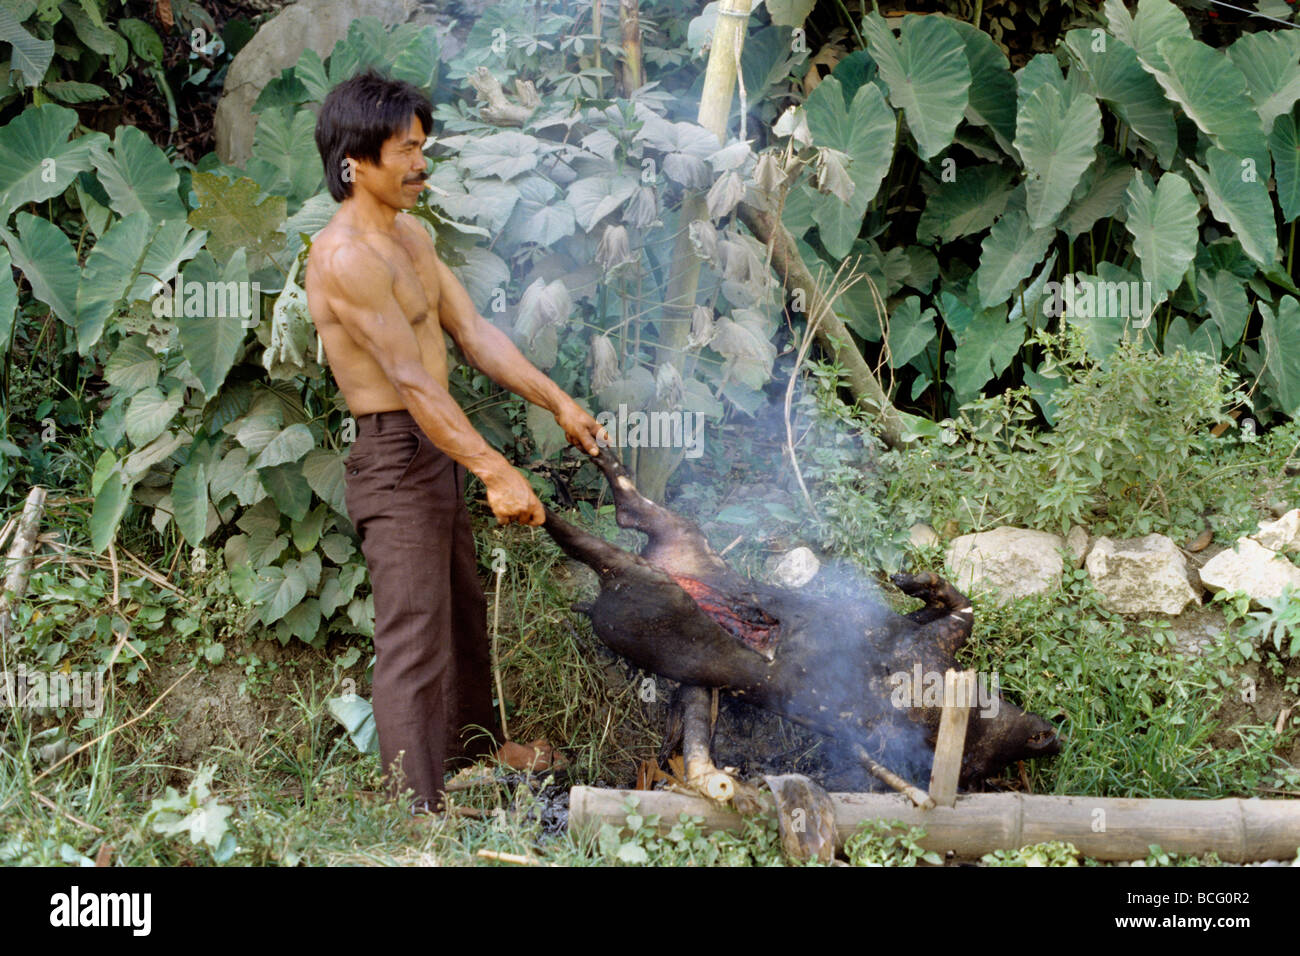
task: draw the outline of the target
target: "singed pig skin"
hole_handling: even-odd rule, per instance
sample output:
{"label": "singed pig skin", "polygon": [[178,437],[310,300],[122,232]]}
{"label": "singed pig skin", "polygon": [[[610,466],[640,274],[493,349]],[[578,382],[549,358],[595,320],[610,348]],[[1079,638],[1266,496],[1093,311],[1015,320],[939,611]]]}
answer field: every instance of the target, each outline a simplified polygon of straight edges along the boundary
{"label": "singed pig skin", "polygon": [[[897,707],[894,674],[910,678],[918,661],[923,672],[944,673],[970,632],[971,616],[967,599],[937,575],[895,576],[902,590],[926,600],[928,605],[905,617],[863,596],[858,602],[834,601],[813,593],[758,584],[738,576],[710,547],[696,525],[639,496],[621,465],[605,450],[595,459],[614,487],[618,524],[645,532],[650,539],[639,556],[623,551],[548,512],[544,526],[565,552],[598,572],[601,593],[587,610],[596,633],[610,648],[643,669],[686,684],[722,688],[827,735],[863,744],[872,753],[892,754],[907,767],[929,766],[940,714],[938,706]],[[985,717],[977,707],[970,713],[961,778],[969,786],[1016,759],[1056,754],[1060,746],[1051,724],[1000,699],[994,715]],[[764,654],[721,627],[673,578],[692,578],[727,596],[729,607],[752,606],[776,622],[774,646]]]}

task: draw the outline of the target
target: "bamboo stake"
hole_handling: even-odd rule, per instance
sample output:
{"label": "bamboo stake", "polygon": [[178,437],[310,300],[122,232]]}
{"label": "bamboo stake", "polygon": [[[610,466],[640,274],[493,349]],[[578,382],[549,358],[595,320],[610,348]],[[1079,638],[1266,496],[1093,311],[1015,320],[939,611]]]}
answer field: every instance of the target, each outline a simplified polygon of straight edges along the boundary
{"label": "bamboo stake", "polygon": [[35,485],[29,492],[13,543],[8,554],[7,569],[4,584],[4,592],[0,597],[0,640],[15,640],[10,631],[12,607],[23,598],[26,591],[32,553],[34,549],[46,498],[46,489]]}
{"label": "bamboo stake", "polygon": [[[960,795],[952,808],[919,809],[895,794],[833,793],[837,847],[867,820],[895,820],[927,829],[920,843],[926,849],[970,860],[996,850],[1010,850],[1052,840],[1069,841],[1085,856],[1104,861],[1143,859],[1154,842],[1170,853],[1201,856],[1213,852],[1228,863],[1293,858],[1300,843],[1300,801],[1251,799],[1193,800],[1116,798],[1017,794],[1011,793]],[[603,821],[619,826],[627,815],[623,803],[630,795],[639,798],[638,813],[659,816],[664,833],[685,813],[703,818],[704,831],[742,830],[744,817],[728,807],[705,799],[660,791],[628,791],[575,787],[570,790],[570,827],[575,834],[594,832]]]}
{"label": "bamboo stake", "polygon": [[954,807],[971,705],[975,698],[975,670],[959,672],[949,668],[945,674],[943,703],[929,790],[930,796],[938,806]]}
{"label": "bamboo stake", "polygon": [[687,782],[709,798],[719,802],[729,801],[735,796],[736,786],[732,778],[717,768],[713,762],[710,749],[711,727],[711,689],[704,687],[682,685],[678,696],[683,707],[683,757]]}

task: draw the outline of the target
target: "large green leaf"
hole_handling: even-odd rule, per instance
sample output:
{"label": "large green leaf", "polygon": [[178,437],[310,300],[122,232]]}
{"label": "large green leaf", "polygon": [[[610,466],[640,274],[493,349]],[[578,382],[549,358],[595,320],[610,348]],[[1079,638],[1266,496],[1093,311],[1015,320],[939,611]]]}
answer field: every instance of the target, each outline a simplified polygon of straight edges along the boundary
{"label": "large green leaf", "polygon": [[465,139],[457,162],[475,178],[498,177],[504,181],[536,168],[541,156],[551,149],[554,145],[518,131],[506,130],[478,138]]}
{"label": "large green leaf", "polygon": [[896,127],[893,111],[888,108],[878,87],[869,83],[860,87],[847,109],[839,80],[829,76],[814,90],[805,107],[809,129],[817,146],[840,150],[849,157],[848,173],[853,183],[853,191],[846,203],[832,195],[817,195],[813,200],[813,216],[821,230],[822,243],[834,257],[846,256],[861,229],[864,215],[887,173],[893,152]]}
{"label": "large green leaf", "polygon": [[298,423],[291,425],[284,429],[267,443],[253,463],[253,467],[259,470],[299,460],[314,447],[315,441],[310,430],[306,425]]}
{"label": "large green leaf", "polygon": [[1002,314],[1002,308],[978,312],[960,335],[953,333],[957,343],[955,366],[948,380],[960,402],[975,396],[988,381],[1005,371],[1021,346],[1025,333],[1024,319],[1009,322]]}
{"label": "large green leaf", "polygon": [[[203,389],[204,395],[210,399],[220,390],[247,334],[240,316],[233,315],[186,317],[176,319],[182,352]],[[241,247],[231,258],[220,276],[215,276],[215,263],[206,253],[192,261],[184,271],[185,284],[215,281],[230,289],[229,283],[249,282],[244,252]]]}
{"label": "large green leaf", "polygon": [[99,341],[107,321],[125,301],[128,290],[140,274],[151,238],[156,231],[146,210],[140,209],[113,224],[91,250],[76,291],[76,327],[79,352],[84,356]]}
{"label": "large green leaf", "polygon": [[1134,171],[1132,165],[1110,147],[1103,145],[1098,149],[1096,158],[1076,188],[1070,204],[1061,216],[1059,227],[1072,239],[1091,229],[1098,220],[1114,215],[1122,205]]}
{"label": "large green leaf", "polygon": [[1162,167],[1167,168],[1172,164],[1177,144],[1177,132],[1171,107],[1154,77],[1143,68],[1132,48],[1114,37],[1096,37],[1091,30],[1074,30],[1067,34],[1065,44],[1086,73],[1097,98],[1107,103],[1132,130],[1151,144]]}
{"label": "large green leaf", "polygon": [[11,53],[11,69],[21,72],[24,85],[34,87],[41,84],[53,56],[54,44],[52,39],[39,39],[26,30],[6,5],[0,7],[0,42],[9,44]]}
{"label": "large green leaf", "polygon": [[266,193],[288,197],[293,209],[317,190],[323,179],[321,159],[314,140],[315,118],[310,110],[281,108],[264,111],[259,117],[251,156],[246,168]]}
{"label": "large green leaf", "polygon": [[1266,302],[1260,300],[1259,307],[1263,321],[1261,335],[1264,344],[1265,368],[1269,374],[1266,378],[1266,390],[1286,414],[1294,418],[1300,416],[1300,361],[1296,361],[1300,353],[1300,303],[1293,296],[1283,296],[1275,314]]}
{"label": "large green leaf", "polygon": [[1168,96],[1182,107],[1186,115],[1221,148],[1254,161],[1256,177],[1266,181],[1269,174],[1269,161],[1264,130],[1246,88],[1246,79],[1224,53],[1190,38],[1174,37],[1159,40],[1157,45],[1167,68],[1155,69],[1146,64]]}
{"label": "large green leaf", "polygon": [[1187,182],[1176,173],[1165,172],[1153,191],[1141,175],[1133,179],[1127,193],[1128,204],[1125,226],[1134,239],[1134,250],[1140,261],[1144,280],[1151,284],[1153,305],[1163,301],[1167,292],[1177,287],[1195,255],[1198,235],[1197,217],[1200,207]]}
{"label": "large green leaf", "polygon": [[290,560],[282,567],[264,567],[257,572],[258,583],[254,591],[253,603],[262,605],[261,620],[266,624],[274,623],[282,618],[305,598],[308,589],[306,575],[298,562]]}
{"label": "large green leaf", "polygon": [[581,179],[570,185],[567,197],[579,225],[588,232],[597,222],[621,206],[638,189],[638,181],[634,176],[623,174],[614,175],[602,174]]}
{"label": "large green leaf", "polygon": [[1278,199],[1285,221],[1292,222],[1300,215],[1300,136],[1294,116],[1287,114],[1277,118],[1269,138],[1269,147],[1272,154]]}
{"label": "large green leaf", "polygon": [[984,308],[1006,302],[1019,283],[1029,276],[1044,256],[1056,231],[1050,226],[1036,229],[1031,225],[1024,205],[1023,192],[1017,190],[1003,215],[994,225],[981,245],[980,266],[975,274],[980,304]]}
{"label": "large green leaf", "polygon": [[342,697],[325,700],[327,712],[343,726],[357,750],[364,754],[375,754],[379,752],[377,731],[374,720],[372,702],[354,693]]}
{"label": "large green leaf", "polygon": [[1229,271],[1220,269],[1208,274],[1202,270],[1198,274],[1198,288],[1206,297],[1206,306],[1213,321],[1218,328],[1223,342],[1231,347],[1239,340],[1246,327],[1250,309],[1243,280]]}
{"label": "large green leaf", "polygon": [[104,379],[118,388],[118,396],[128,397],[143,389],[157,384],[160,367],[158,356],[146,345],[144,336],[132,335],[123,339],[104,365]]}
{"label": "large green leaf", "polygon": [[0,341],[8,348],[18,304],[18,291],[13,281],[11,269],[12,260],[7,248],[0,246]]}
{"label": "large green leaf", "polygon": [[989,227],[1003,211],[1013,191],[1011,184],[1012,172],[996,164],[983,164],[972,168],[957,169],[951,182],[940,181],[933,188],[917,224],[916,239],[925,243],[937,236],[945,242],[982,231]]}
{"label": "large green leaf", "polygon": [[902,303],[895,307],[889,318],[889,330],[888,341],[890,366],[897,369],[904,366],[923,351],[936,334],[934,310],[928,308],[922,311],[920,307],[920,299],[916,296],[909,296]]}
{"label": "large green leaf", "polygon": [[927,160],[947,148],[968,104],[971,74],[965,51],[966,44],[949,21],[942,17],[909,15],[904,18],[899,42],[895,40],[890,29],[878,14],[872,13],[863,20],[863,31],[869,50],[890,90],[890,103],[903,111],[922,158]]}
{"label": "large green leaf", "polygon": [[228,261],[238,248],[245,247],[250,269],[254,270],[262,265],[263,256],[268,258],[284,246],[284,234],[279,230],[286,217],[286,202],[283,197],[262,195],[253,179],[241,178],[233,183],[225,177],[210,173],[194,172],[191,183],[201,205],[189,214],[189,223],[196,228],[209,230],[208,247],[215,259],[220,262]]}
{"label": "large green leaf", "polygon": [[1030,93],[1019,112],[1015,145],[1026,166],[1026,205],[1031,227],[1036,229],[1052,225],[1069,202],[1075,188],[1094,159],[1096,147],[1101,137],[1100,111],[1094,99],[1086,95],[1074,96],[1067,105],[1061,93],[1055,87],[1043,85]]}
{"label": "large green leaf", "polygon": [[102,553],[115,538],[117,529],[129,503],[134,482],[129,482],[123,478],[120,467],[116,467],[104,478],[94,498],[89,526],[92,546],[96,553]]}
{"label": "large green leaf", "polygon": [[205,538],[209,511],[207,471],[202,461],[192,459],[187,464],[179,468],[174,474],[171,495],[174,519],[186,542],[192,547],[198,547]]}
{"label": "large green leaf", "polygon": [[1010,154],[1016,130],[1016,82],[1011,73],[1006,55],[987,33],[964,21],[954,19],[949,21],[963,41],[971,75],[968,104],[965,115],[973,123],[988,127],[1003,150]]}
{"label": "large green leaf", "polygon": [[1207,171],[1189,160],[1187,164],[1193,171],[1204,188],[1212,215],[1232,229],[1246,254],[1266,271],[1272,269],[1278,257],[1277,238],[1272,200],[1265,183],[1258,178],[1244,175],[1243,159],[1221,149],[1213,148],[1206,152]]}
{"label": "large green leaf", "polygon": [[[152,297],[158,282],[170,282],[178,273],[181,263],[193,258],[203,246],[208,234],[202,230],[194,231],[186,220],[167,220],[158,224],[151,238],[140,273],[126,297],[128,302]],[[237,254],[237,250],[232,250],[231,255]]]}
{"label": "large green leaf", "polygon": [[300,520],[305,516],[310,507],[311,491],[303,476],[301,466],[295,461],[274,466],[258,469],[259,478],[281,511],[293,519]]}
{"label": "large green leaf", "polygon": [[77,112],[61,106],[47,104],[25,109],[0,130],[0,226],[7,222],[10,214],[18,206],[62,194],[81,171],[91,169],[91,148],[107,139],[100,132],[67,140],[78,121]]}
{"label": "large green leaf", "polygon": [[345,501],[345,469],[343,456],[327,449],[314,449],[308,453],[302,464],[302,474],[313,492],[340,514],[346,514]]}
{"label": "large green leaf", "polygon": [[1165,69],[1165,63],[1158,49],[1158,42],[1166,37],[1191,38],[1190,26],[1184,14],[1169,0],[1139,0],[1136,16],[1130,16],[1122,0],[1105,0],[1104,7],[1110,32],[1122,42],[1133,49],[1144,63],[1156,69]]}
{"label": "large green leaf", "polygon": [[504,235],[518,242],[530,242],[548,248],[574,233],[576,225],[574,211],[568,203],[558,198],[559,190],[555,184],[541,176],[528,176],[512,184],[517,188],[519,199],[504,229]]}
{"label": "large green leaf", "polygon": [[1300,31],[1289,29],[1271,32],[1243,33],[1228,49],[1227,54],[1246,79],[1248,93],[1256,106],[1264,131],[1271,131],[1276,118],[1289,112],[1300,95]]}
{"label": "large green leaf", "polygon": [[187,210],[179,195],[179,176],[162,151],[138,128],[131,126],[119,126],[110,150],[106,142],[99,142],[91,153],[99,180],[110,197],[112,209],[124,217],[142,210],[154,221],[185,218]]}
{"label": "large green leaf", "polygon": [[128,405],[125,417],[127,436],[135,446],[139,447],[151,441],[162,433],[183,404],[183,389],[177,389],[167,396],[157,387],[148,387],[136,393]]}
{"label": "large green leaf", "polygon": [[79,271],[75,253],[67,236],[55,224],[22,211],[16,218],[18,237],[0,227],[0,237],[8,247],[13,262],[26,277],[35,297],[50,307],[58,318],[72,326],[76,321],[76,299]]}

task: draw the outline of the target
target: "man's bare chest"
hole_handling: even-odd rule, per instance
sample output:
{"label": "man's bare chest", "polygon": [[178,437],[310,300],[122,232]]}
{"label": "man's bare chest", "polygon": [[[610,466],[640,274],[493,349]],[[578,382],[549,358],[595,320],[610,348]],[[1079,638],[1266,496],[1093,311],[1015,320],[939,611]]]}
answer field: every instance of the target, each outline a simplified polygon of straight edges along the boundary
{"label": "man's bare chest", "polygon": [[440,292],[432,255],[408,238],[391,241],[387,258],[393,270],[393,295],[412,324],[419,324],[431,315],[436,317],[440,296]]}

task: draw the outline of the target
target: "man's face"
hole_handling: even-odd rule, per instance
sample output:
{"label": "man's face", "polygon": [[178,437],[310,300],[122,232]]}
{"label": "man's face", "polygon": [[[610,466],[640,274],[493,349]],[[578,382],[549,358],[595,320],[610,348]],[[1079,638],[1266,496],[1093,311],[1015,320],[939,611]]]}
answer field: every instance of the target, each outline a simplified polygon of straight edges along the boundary
{"label": "man's face", "polygon": [[413,113],[406,130],[387,139],[381,147],[380,163],[376,165],[363,160],[357,160],[354,188],[363,190],[385,204],[397,209],[406,209],[415,205],[424,186],[428,162],[422,151],[426,136],[418,118]]}

